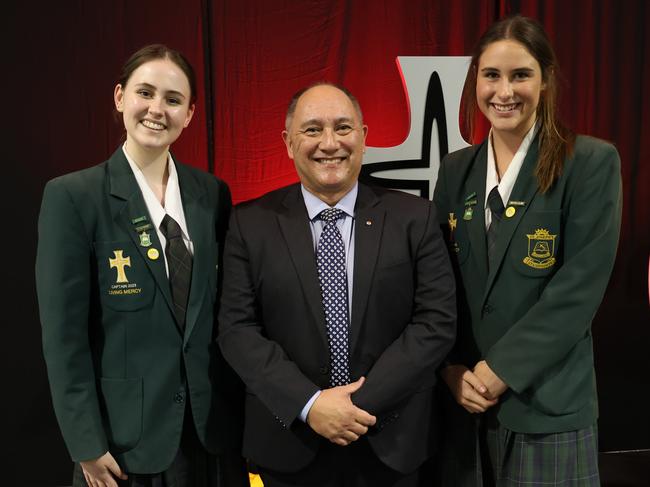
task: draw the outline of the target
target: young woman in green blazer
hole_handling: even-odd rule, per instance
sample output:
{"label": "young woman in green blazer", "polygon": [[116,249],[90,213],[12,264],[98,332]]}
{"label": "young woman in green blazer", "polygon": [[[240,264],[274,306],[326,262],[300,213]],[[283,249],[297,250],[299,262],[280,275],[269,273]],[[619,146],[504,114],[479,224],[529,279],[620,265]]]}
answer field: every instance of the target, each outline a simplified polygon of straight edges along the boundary
{"label": "young woman in green blazer", "polygon": [[492,124],[488,140],[448,155],[442,162],[434,198],[446,232],[458,279],[459,323],[457,345],[441,374],[455,403],[448,408],[449,435],[444,449],[446,485],[599,486],[597,459],[597,399],[593,360],[591,323],[604,294],[615,259],[621,216],[620,160],[615,147],[598,139],[575,135],[558,121],[556,111],[558,65],[552,47],[540,24],[519,15],[498,21],[483,34],[472,56],[463,96],[466,120],[472,125],[477,107]]}
{"label": "young woman in green blazer", "polygon": [[161,45],[150,45],[135,53],[126,63],[114,91],[115,109],[122,116],[127,140],[102,164],[51,180],[45,188],[39,221],[39,236],[36,272],[44,351],[55,411],[67,446],[75,465],[73,487],[158,486],[239,486],[249,484],[240,454],[243,392],[241,384],[224,361],[214,341],[216,332],[215,315],[219,258],[232,201],[226,184],[210,174],[179,163],[170,155],[169,148],[193,118],[196,94],[194,70],[180,53]]}

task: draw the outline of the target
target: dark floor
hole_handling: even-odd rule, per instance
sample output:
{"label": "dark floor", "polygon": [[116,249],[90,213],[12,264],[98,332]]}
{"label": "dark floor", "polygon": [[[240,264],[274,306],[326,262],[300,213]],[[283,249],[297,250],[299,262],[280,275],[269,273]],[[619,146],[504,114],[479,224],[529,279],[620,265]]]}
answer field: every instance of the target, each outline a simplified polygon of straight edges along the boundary
{"label": "dark floor", "polygon": [[[599,462],[600,466],[601,482],[601,487],[650,487],[650,450],[641,450],[639,451],[613,452],[601,453]],[[68,487],[66,486],[55,486],[31,485],[28,487]]]}
{"label": "dark floor", "polygon": [[650,450],[643,451],[606,453],[601,453],[599,462],[600,466],[601,480],[602,487],[650,487]]}

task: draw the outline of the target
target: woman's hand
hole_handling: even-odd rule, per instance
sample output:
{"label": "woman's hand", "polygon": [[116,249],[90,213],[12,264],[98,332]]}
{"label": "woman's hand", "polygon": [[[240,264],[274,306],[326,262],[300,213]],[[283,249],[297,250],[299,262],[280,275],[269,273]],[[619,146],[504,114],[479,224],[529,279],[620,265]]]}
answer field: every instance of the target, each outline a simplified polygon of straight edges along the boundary
{"label": "woman's hand", "polygon": [[496,399],[508,389],[508,385],[504,382],[494,373],[485,360],[482,360],[477,363],[474,368],[474,374],[478,379],[487,389],[487,392],[483,395],[490,399]]}
{"label": "woman's hand", "polygon": [[441,375],[447,384],[458,404],[471,413],[482,413],[497,403],[498,399],[489,399],[485,396],[489,393],[487,388],[473,372],[463,365],[449,365],[441,371]]}
{"label": "woman's hand", "polygon": [[89,487],[118,487],[115,477],[123,480],[127,480],[127,475],[122,472],[119,466],[109,451],[105,454],[93,460],[83,461],[80,462],[84,476]]}

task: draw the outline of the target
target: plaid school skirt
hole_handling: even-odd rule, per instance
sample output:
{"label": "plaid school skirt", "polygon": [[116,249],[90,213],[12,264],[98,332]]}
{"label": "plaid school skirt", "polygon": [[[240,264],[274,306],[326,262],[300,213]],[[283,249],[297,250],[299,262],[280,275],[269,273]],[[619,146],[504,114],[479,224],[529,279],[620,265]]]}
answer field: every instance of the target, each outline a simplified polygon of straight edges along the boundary
{"label": "plaid school skirt", "polygon": [[441,480],[440,484],[446,487],[599,487],[597,425],[574,431],[545,434],[534,434],[514,432],[500,425],[493,415],[471,415],[463,410],[455,417],[464,416],[464,423],[448,422],[445,441],[442,445],[440,468]]}

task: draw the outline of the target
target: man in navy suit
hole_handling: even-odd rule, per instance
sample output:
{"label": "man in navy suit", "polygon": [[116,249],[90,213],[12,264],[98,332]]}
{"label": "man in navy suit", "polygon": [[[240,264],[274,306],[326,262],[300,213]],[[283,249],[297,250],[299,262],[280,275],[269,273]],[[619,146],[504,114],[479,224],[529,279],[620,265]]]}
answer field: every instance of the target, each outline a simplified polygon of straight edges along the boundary
{"label": "man in navy suit", "polygon": [[224,281],[218,339],[224,355],[247,386],[245,418],[244,454],[259,466],[265,486],[310,485],[343,486],[415,486],[424,481],[420,466],[435,452],[434,388],[437,369],[451,347],[455,336],[455,292],[452,272],[437,222],[435,208],[430,201],[402,193],[370,187],[358,182],[367,132],[358,102],[346,89],[322,82],[297,93],[289,105],[283,137],[290,158],[294,160],[300,183],[270,193],[234,209],[224,252]]}

